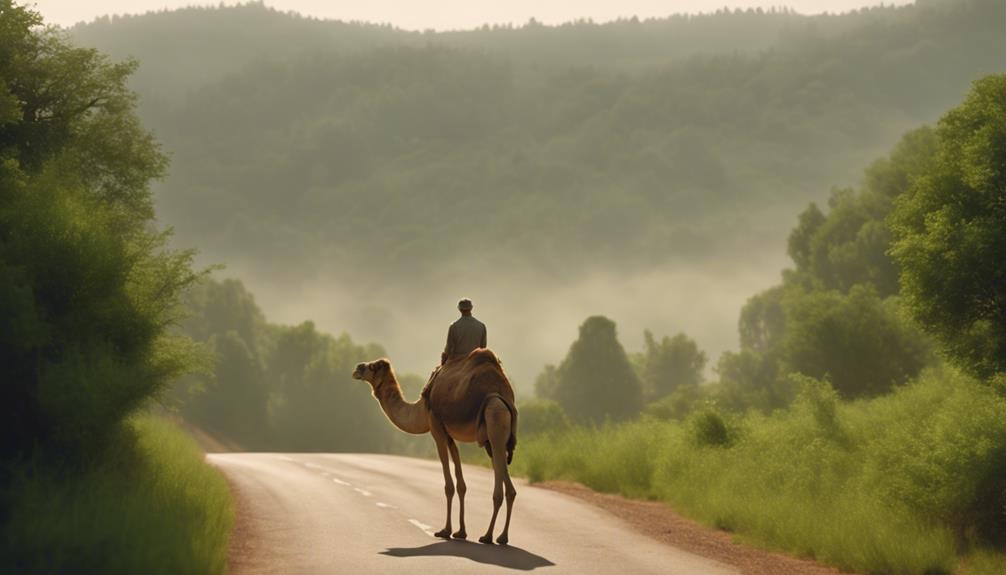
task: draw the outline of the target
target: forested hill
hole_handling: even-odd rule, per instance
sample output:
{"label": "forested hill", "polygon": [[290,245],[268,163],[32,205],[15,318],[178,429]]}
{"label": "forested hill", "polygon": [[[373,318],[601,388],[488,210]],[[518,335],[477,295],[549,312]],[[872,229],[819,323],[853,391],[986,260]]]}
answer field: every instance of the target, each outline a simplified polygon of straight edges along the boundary
{"label": "forested hill", "polygon": [[[892,146],[905,131],[932,120],[963,97],[973,79],[1006,69],[1006,4],[998,0],[932,0],[901,8],[878,8],[841,16],[802,17],[791,13],[726,12],[699,17],[546,27],[541,25],[440,34],[403,32],[387,27],[318,21],[278,13],[260,6],[191,10],[101,21],[72,30],[78,42],[142,60],[135,86],[146,103],[140,109],[172,157],[170,175],[158,191],[159,216],[211,260],[225,262],[249,281],[266,306],[316,280],[332,299],[349,293],[361,318],[318,319],[321,326],[379,340],[395,353],[395,334],[410,312],[385,308],[405,301],[419,309],[466,292],[474,297],[520,292],[522,305],[538,302],[600,274],[615,274],[620,292],[639,274],[711,273],[715,283],[774,282],[780,249],[795,213],[836,186],[854,184],[863,166]],[[734,295],[703,303],[682,292],[698,282],[674,285],[674,300],[657,302],[666,315],[647,325],[660,332],[683,327],[714,352],[733,343],[734,317],[743,297],[762,286],[744,285]],[[701,313],[679,314],[674,306],[727,308],[723,325]],[[564,321],[571,329],[597,306],[582,300]],[[639,334],[644,326],[630,320],[622,324]],[[617,316],[611,297],[597,297]],[[516,342],[538,349],[542,342]]]}
{"label": "forested hill", "polygon": [[806,29],[805,23],[813,22],[815,32],[822,27],[832,33],[895,13],[891,10],[872,10],[838,17],[809,18],[783,10],[722,11],[711,15],[682,15],[642,21],[636,19],[597,24],[585,20],[555,27],[539,25],[532,21],[523,26],[496,26],[440,33],[399,30],[388,25],[322,20],[277,11],[258,3],[218,8],[191,8],[133,16],[105,17],[72,29],[75,40],[118,56],[132,55],[146,64],[134,81],[144,94],[177,97],[225,72],[232,72],[261,59],[280,61],[315,51],[357,52],[380,46],[401,46],[420,47],[433,43],[500,54],[523,63],[569,66],[640,67],[680,59],[701,52],[727,52],[768,48],[786,31]]}

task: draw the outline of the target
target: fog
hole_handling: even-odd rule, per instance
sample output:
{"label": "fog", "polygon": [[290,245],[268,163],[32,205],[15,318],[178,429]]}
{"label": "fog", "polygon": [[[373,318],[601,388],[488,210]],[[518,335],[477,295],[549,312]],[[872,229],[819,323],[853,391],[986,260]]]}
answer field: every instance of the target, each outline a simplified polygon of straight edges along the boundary
{"label": "fog", "polygon": [[683,331],[698,342],[713,364],[723,350],[737,348],[736,320],[741,307],[749,296],[778,282],[785,257],[757,257],[743,264],[660,267],[644,273],[626,274],[598,271],[586,279],[562,285],[525,271],[518,278],[504,270],[453,269],[436,275],[443,279],[423,285],[412,284],[407,277],[393,277],[381,289],[361,289],[352,283],[352,270],[326,272],[331,275],[302,284],[295,278],[279,278],[252,267],[229,266],[223,275],[242,278],[272,321],[288,324],[311,320],[322,330],[335,333],[348,332],[357,341],[372,341],[382,344],[398,370],[426,375],[439,360],[449,324],[456,319],[455,301],[467,296],[475,302],[474,315],[487,324],[490,347],[499,354],[518,389],[529,394],[535,377],[546,363],[560,363],[577,334],[577,327],[590,315],[605,315],[618,323],[619,338],[628,352],[641,351],[643,330],[648,329],[659,337]]}
{"label": "fog", "polygon": [[[641,18],[662,17],[675,13],[711,12],[723,8],[776,7],[783,5],[807,14],[844,11],[882,3],[870,0],[792,0],[782,3],[772,0],[678,0],[670,2],[655,0],[632,0],[617,2],[602,0],[548,2],[544,3],[528,0],[516,0],[508,2],[493,2],[486,0],[439,0],[435,2],[414,3],[397,0],[375,0],[368,2],[305,0],[269,0],[266,5],[285,11],[293,11],[320,18],[385,23],[406,29],[435,29],[439,30],[471,28],[487,24],[522,24],[533,18],[541,22],[552,24],[587,18],[600,22],[635,16]],[[198,5],[234,5],[242,2],[193,2],[189,0],[102,0],[83,2],[75,0],[38,0],[37,7],[49,22],[67,26],[108,14],[135,14],[149,11]],[[910,0],[886,0],[884,6],[909,4]]]}

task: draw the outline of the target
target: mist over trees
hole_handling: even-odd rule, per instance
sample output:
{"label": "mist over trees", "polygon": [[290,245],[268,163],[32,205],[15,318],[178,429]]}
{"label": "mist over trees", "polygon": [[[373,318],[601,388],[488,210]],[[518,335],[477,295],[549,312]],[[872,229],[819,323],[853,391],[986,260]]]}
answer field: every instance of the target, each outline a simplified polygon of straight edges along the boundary
{"label": "mist over trees", "polygon": [[[355,364],[385,355],[380,345],[356,345],[348,335],[335,337],[319,332],[310,321],[292,327],[268,323],[253,297],[238,280],[229,279],[221,281],[205,280],[188,293],[190,315],[182,325],[183,332],[204,345],[211,356],[213,373],[181,379],[174,388],[173,399],[183,417],[200,428],[246,449],[272,449],[314,451],[386,451],[406,448],[407,439],[389,424],[371,394],[370,387],[350,378]],[[408,395],[416,397],[423,382],[411,377],[402,377]]]}
{"label": "mist over trees", "polygon": [[898,296],[898,272],[890,256],[891,234],[887,219],[898,196],[905,193],[928,168],[937,147],[937,139],[932,129],[923,128],[907,133],[889,156],[869,166],[858,189],[834,189],[825,213],[813,202],[800,216],[788,239],[788,252],[796,268],[784,271],[782,284],[752,297],[742,310],[739,321],[740,351],[724,353],[717,364],[723,402],[736,408],[751,404],[767,410],[787,404],[796,391],[788,374],[795,373],[828,380],[843,398],[881,395],[917,376],[925,366],[935,363],[931,339],[902,310]]}
{"label": "mist over trees", "polygon": [[[185,238],[220,259],[304,273],[319,257],[336,265],[356,265],[376,257],[409,274],[436,273],[437,264],[476,254],[521,266],[577,274],[590,263],[635,267],[729,255],[752,237],[777,239],[776,224],[809,193],[853,178],[856,171],[910,126],[930,120],[962,95],[969,81],[995,65],[989,43],[1004,42],[993,23],[1003,17],[1000,3],[973,0],[954,4],[881,9],[842,17],[819,18],[741,13],[599,27],[586,23],[555,29],[533,25],[515,32],[472,31],[460,46],[452,34],[430,35],[420,44],[375,39],[410,35],[383,28],[299,20],[255,6],[126,18],[75,29],[76,37],[120,54],[153,53],[149,31],[203,29],[220,20],[206,55],[242,46],[238,22],[265,31],[252,55],[276,48],[275,54],[233,63],[207,80],[186,77],[201,54],[147,55],[152,74],[164,69],[192,88],[162,107],[158,76],[135,86],[152,100],[147,118],[172,153],[176,168],[158,197],[161,214]],[[584,50],[609,37],[651,54],[672,54],[632,68],[550,59],[546,43],[534,66],[514,54],[515,47],[491,48],[495,35],[559,37],[578,34],[576,45]],[[724,53],[697,48],[688,56],[648,49],[645,35],[633,40],[632,28],[673,27],[658,38],[697,38],[691,31],[719,22],[751,21],[750,29],[771,28],[772,44],[740,40]],[[284,30],[314,30],[319,39],[293,41]],[[376,217],[387,227],[383,235],[367,234]],[[776,20],[791,20],[793,31],[779,35]],[[835,31],[811,35],[802,26]]]}

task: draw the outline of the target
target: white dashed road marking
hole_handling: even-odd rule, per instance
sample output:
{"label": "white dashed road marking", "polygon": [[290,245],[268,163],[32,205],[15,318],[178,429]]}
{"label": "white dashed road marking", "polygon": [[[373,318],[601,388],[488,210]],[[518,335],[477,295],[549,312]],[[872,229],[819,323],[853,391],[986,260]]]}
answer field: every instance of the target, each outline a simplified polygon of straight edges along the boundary
{"label": "white dashed road marking", "polygon": [[421,530],[429,536],[434,537],[434,533],[431,531],[432,527],[421,522],[415,519],[409,519],[408,521],[413,525]]}

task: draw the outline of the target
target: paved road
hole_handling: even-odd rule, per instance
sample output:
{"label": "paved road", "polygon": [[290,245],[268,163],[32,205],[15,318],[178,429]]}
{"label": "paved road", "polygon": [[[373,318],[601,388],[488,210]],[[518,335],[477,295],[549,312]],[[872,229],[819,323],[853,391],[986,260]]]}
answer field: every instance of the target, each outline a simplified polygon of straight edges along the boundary
{"label": "paved road", "polygon": [[[445,507],[441,469],[436,461],[381,455],[343,454],[233,454],[208,454],[209,461],[224,471],[237,491],[241,510],[232,550],[231,572],[240,575],[255,573],[340,574],[391,573],[425,574],[500,573],[536,570],[544,575],[610,573],[622,575],[642,573],[716,575],[736,572],[729,566],[662,544],[635,532],[609,513],[568,496],[519,483],[508,547],[444,540],[431,536],[443,523]],[[491,471],[466,465],[467,498],[467,531],[472,542],[485,531],[491,512]]]}

